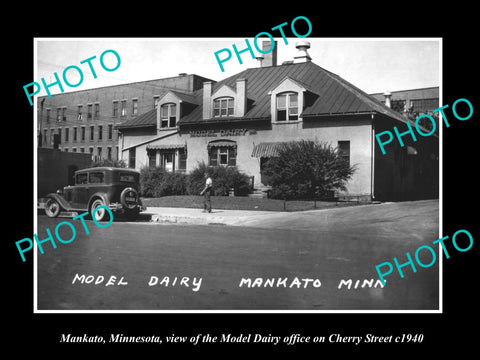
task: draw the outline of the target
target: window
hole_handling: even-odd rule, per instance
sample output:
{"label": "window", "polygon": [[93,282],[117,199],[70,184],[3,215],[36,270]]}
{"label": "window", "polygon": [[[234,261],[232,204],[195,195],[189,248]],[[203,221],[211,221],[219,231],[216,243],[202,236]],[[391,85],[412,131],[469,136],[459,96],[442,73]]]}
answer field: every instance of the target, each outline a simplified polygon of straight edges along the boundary
{"label": "window", "polygon": [[187,153],[185,148],[182,148],[178,150],[179,161],[179,165],[178,169],[181,171],[186,171]]}
{"label": "window", "polygon": [[107,159],[110,160],[112,159],[112,149],[111,147],[107,147]]}
{"label": "window", "polygon": [[349,164],[350,164],[350,141],[338,141],[338,152],[339,156],[343,159]]}
{"label": "window", "polygon": [[88,120],[92,119],[92,106],[93,106],[92,104],[88,104],[87,107],[87,118]]}
{"label": "window", "polygon": [[232,116],[234,113],[234,99],[232,98],[222,98],[218,99],[215,99],[213,108],[214,110],[213,114],[215,118],[216,117]]}
{"label": "window", "polygon": [[161,152],[160,156],[161,166],[163,168],[167,171],[170,172],[174,172],[175,170],[175,155],[174,151],[164,151],[166,152]]}
{"label": "window", "polygon": [[93,141],[94,139],[94,126],[90,126],[90,141]]}
{"label": "window", "polygon": [[103,183],[104,181],[104,173],[102,172],[92,172],[90,173],[89,174],[89,178],[88,182],[91,183]]}
{"label": "window", "polygon": [[85,150],[82,146],[80,149],[81,154],[82,153],[86,152],[85,151]]}
{"label": "window", "polygon": [[126,100],[122,100],[121,103],[121,117],[125,117],[127,114],[127,102]]}
{"label": "window", "polygon": [[78,105],[78,111],[77,120],[79,121],[83,121],[83,107],[82,105]]}
{"label": "window", "polygon": [[133,99],[132,102],[132,115],[137,115],[138,113],[138,99]]}
{"label": "window", "polygon": [[98,140],[102,140],[103,136],[103,126],[99,125],[98,128]]}
{"label": "window", "polygon": [[63,142],[62,141],[62,129],[60,128],[58,128],[58,133],[59,143]]}
{"label": "window", "polygon": [[236,147],[232,146],[211,146],[209,152],[209,166],[236,166]]}
{"label": "window", "polygon": [[108,138],[110,141],[113,137],[113,126],[114,125],[110,124],[108,126]]}
{"label": "window", "polygon": [[47,123],[50,122],[51,110],[52,109],[46,109],[46,121]]}
{"label": "window", "polygon": [[75,178],[75,184],[77,185],[86,184],[87,182],[87,174],[85,173],[80,173],[82,174],[77,174]]}
{"label": "window", "polygon": [[126,173],[121,173],[119,174],[120,178],[120,181],[123,182],[132,182],[132,183],[136,182],[136,176],[134,174]]}
{"label": "window", "polygon": [[176,104],[163,104],[161,108],[161,119],[160,124],[161,128],[176,127]]}
{"label": "window", "polygon": [[68,142],[69,140],[69,128],[65,128],[65,141]]}
{"label": "window", "polygon": [[74,142],[77,141],[77,127],[73,127],[73,140]]}
{"label": "window", "polygon": [[99,103],[95,103],[94,106],[94,119],[99,119],[100,111],[100,105]]}
{"label": "window", "polygon": [[132,148],[129,150],[129,154],[128,167],[131,168],[135,168],[136,158],[136,148]]}
{"label": "window", "polygon": [[47,141],[48,131],[46,128],[44,131],[43,139],[43,143],[45,147]]}
{"label": "window", "polygon": [[148,155],[149,167],[150,169],[154,169],[156,166],[156,151],[148,151]]}
{"label": "window", "polygon": [[85,126],[82,126],[81,129],[81,141],[85,141],[85,138],[86,130]]}
{"label": "window", "polygon": [[411,107],[413,108],[412,111],[420,113],[426,113],[435,109],[438,108],[439,104],[439,99],[437,98],[429,98],[427,99],[412,99],[410,102]]}
{"label": "window", "polygon": [[94,149],[93,147],[89,147],[89,152],[92,156],[93,155]]}
{"label": "window", "polygon": [[100,160],[102,157],[102,147],[98,147],[97,150],[97,155]]}
{"label": "window", "polygon": [[112,114],[113,117],[118,117],[118,101],[113,101],[113,105]]}
{"label": "window", "polygon": [[276,109],[277,111],[277,121],[289,121],[298,120],[298,93],[285,93],[277,95]]}
{"label": "window", "polygon": [[61,118],[62,114],[61,113],[62,109],[60,108],[58,108],[56,109],[57,113],[56,121],[59,122],[61,121]]}
{"label": "window", "polygon": [[63,108],[62,109],[62,121],[66,121],[67,120],[66,115],[66,107],[65,107]]}

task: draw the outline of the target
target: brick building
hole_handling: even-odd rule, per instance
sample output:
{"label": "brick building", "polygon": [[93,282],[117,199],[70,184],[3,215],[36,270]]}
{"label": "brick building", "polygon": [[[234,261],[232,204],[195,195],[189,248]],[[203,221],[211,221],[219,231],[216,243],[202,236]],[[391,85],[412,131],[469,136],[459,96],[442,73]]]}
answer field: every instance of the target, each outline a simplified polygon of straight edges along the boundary
{"label": "brick building", "polygon": [[49,97],[45,96],[37,97],[37,127],[39,139],[39,146],[46,148],[58,147],[61,151],[69,152],[90,153],[96,159],[104,159],[119,160],[118,134],[116,126],[121,123],[132,120],[139,115],[155,108],[156,102],[170,90],[188,94],[201,88],[203,81],[210,80],[194,74],[179,74],[178,76],[166,78],[91,89],[58,94]]}

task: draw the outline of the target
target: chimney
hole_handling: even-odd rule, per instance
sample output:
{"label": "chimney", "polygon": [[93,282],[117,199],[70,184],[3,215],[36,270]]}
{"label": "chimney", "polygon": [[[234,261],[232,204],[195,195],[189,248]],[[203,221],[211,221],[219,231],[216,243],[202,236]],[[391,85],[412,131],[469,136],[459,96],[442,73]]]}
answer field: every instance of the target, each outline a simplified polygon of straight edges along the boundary
{"label": "chimney", "polygon": [[212,117],[212,106],[211,102],[212,86],[212,82],[210,81],[207,81],[203,82],[203,119],[208,119]]}
{"label": "chimney", "polygon": [[388,90],[383,94],[385,98],[385,106],[388,106],[386,107],[391,108],[391,99],[392,95]]}
{"label": "chimney", "polygon": [[[272,50],[271,51],[267,53],[262,53],[259,57],[258,55],[257,60],[262,57],[261,63],[261,67],[276,66],[277,64],[277,41],[276,41],[272,44],[271,40],[267,40],[262,42],[262,51],[266,52],[270,50]],[[273,50],[272,48],[273,45]]]}
{"label": "chimney", "polygon": [[306,41],[301,41],[296,43],[296,47],[298,50],[297,54],[294,57],[294,63],[301,63],[311,61],[311,58],[307,51],[310,47],[310,42]]}
{"label": "chimney", "polygon": [[236,80],[236,93],[235,106],[234,113],[236,117],[241,117],[245,115],[247,107],[247,79],[240,78]]}

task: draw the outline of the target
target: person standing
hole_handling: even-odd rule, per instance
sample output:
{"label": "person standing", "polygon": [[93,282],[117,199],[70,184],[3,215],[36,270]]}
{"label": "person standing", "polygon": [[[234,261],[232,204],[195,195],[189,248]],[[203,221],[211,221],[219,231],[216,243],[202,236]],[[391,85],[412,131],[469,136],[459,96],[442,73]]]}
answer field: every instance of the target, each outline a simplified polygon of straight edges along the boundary
{"label": "person standing", "polygon": [[204,176],[206,180],[204,189],[201,191],[200,195],[204,195],[204,201],[203,203],[204,207],[203,212],[207,212],[211,213],[211,197],[212,185],[213,183],[211,177],[207,174],[209,173],[205,173]]}

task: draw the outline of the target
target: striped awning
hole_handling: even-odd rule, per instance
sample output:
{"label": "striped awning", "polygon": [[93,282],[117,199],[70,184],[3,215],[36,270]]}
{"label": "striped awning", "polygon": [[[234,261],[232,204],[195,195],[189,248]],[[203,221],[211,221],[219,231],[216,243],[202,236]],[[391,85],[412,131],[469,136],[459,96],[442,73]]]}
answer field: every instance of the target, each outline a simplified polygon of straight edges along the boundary
{"label": "striped awning", "polygon": [[213,140],[215,141],[210,141],[208,144],[208,148],[215,147],[236,147],[237,145],[238,144],[234,141],[228,140],[221,141],[223,140]]}
{"label": "striped awning", "polygon": [[262,157],[277,157],[278,155],[278,151],[283,147],[285,143],[281,142],[263,142],[265,143],[260,143],[254,146],[251,157],[255,157],[259,158]]}
{"label": "striped awning", "polygon": [[186,144],[168,144],[150,145],[150,144],[146,146],[148,150],[158,150],[175,149],[179,149],[186,148]]}

